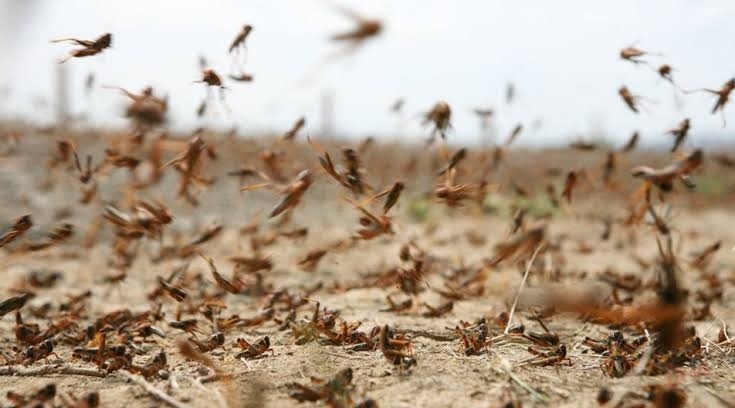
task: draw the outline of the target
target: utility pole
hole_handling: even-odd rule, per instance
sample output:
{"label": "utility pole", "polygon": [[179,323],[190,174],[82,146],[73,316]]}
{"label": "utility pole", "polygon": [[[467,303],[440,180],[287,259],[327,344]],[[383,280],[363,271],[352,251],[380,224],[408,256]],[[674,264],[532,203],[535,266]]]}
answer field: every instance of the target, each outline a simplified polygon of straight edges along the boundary
{"label": "utility pole", "polygon": [[54,62],[55,68],[56,101],[55,102],[57,126],[66,127],[69,118],[69,89],[68,70],[67,65]]}
{"label": "utility pole", "polygon": [[334,119],[335,115],[334,110],[335,101],[334,94],[331,90],[327,90],[322,93],[321,102],[321,133],[323,137],[333,136],[334,132]]}

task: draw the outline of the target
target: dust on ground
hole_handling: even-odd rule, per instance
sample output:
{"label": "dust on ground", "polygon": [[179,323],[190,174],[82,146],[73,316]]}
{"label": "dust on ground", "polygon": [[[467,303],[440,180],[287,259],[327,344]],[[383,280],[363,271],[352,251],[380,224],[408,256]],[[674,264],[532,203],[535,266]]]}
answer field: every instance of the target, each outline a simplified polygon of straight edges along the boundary
{"label": "dust on ground", "polygon": [[[646,384],[676,384],[687,393],[687,406],[716,406],[722,398],[735,402],[735,390],[732,347],[714,345],[722,324],[735,322],[733,282],[735,219],[729,210],[716,207],[694,208],[683,198],[674,199],[671,220],[686,287],[701,285],[700,272],[687,266],[691,254],[718,240],[724,243],[707,269],[723,280],[724,296],[712,304],[709,317],[692,323],[706,350],[699,363],[663,375],[610,378],[601,369],[602,358],[581,343],[585,337],[605,338],[613,329],[567,316],[554,316],[545,321],[566,346],[572,365],[514,367],[528,356],[529,341],[489,345],[487,353],[465,357],[454,329],[461,321],[473,323],[484,316],[491,323],[498,314],[509,309],[524,272],[511,261],[491,269],[482,296],[455,301],[452,311],[438,318],[421,317],[422,302],[438,306],[444,299],[432,289],[441,287],[452,268],[477,268],[493,255],[495,246],[508,238],[509,210],[488,211],[472,205],[451,209],[426,197],[421,188],[410,188],[401,199],[394,213],[395,234],[328,252],[313,272],[303,270],[296,263],[309,250],[324,247],[351,236],[358,227],[358,212],[344,201],[326,177],[322,177],[294,211],[290,227],[308,227],[308,235],[300,240],[279,239],[263,249],[275,267],[262,275],[267,286],[297,292],[323,284],[298,311],[298,319],[309,319],[316,303],[338,312],[341,320],[360,323],[364,331],[387,324],[412,339],[417,365],[408,369],[395,368],[379,351],[352,351],[349,346],[326,345],[319,341],[297,346],[291,331],[272,321],[253,328],[240,328],[227,331],[225,346],[208,353],[233,380],[196,384],[194,380],[205,374],[199,364],[182,358],[174,343],[190,336],[167,326],[178,305],[171,299],[164,300],[165,319],[157,324],[167,335],[141,344],[136,361],[148,361],[157,350],[167,351],[168,373],[151,379],[152,384],[190,406],[216,406],[220,394],[242,406],[312,406],[289,398],[292,383],[310,384],[310,377],[328,379],[344,368],[353,368],[356,401],[369,397],[383,407],[446,407],[497,406],[510,395],[526,406],[594,406],[599,387],[606,386],[617,395],[630,391],[641,392]],[[92,289],[82,327],[101,314],[125,308],[138,313],[151,307],[147,295],[157,284],[157,278],[190,261],[189,274],[200,274],[214,288],[207,264],[197,256],[153,262],[159,243],[145,239],[122,284],[103,284],[103,277],[112,274],[111,228],[103,228],[95,246],[86,249],[81,242],[91,220],[100,215],[106,201],[118,202],[126,176],[115,170],[100,192],[101,199],[87,206],[79,205],[74,175],[48,173],[43,166],[54,148],[52,138],[28,137],[23,154],[11,154],[0,161],[0,184],[3,188],[0,218],[4,223],[24,214],[32,214],[38,231],[65,220],[78,227],[73,241],[38,253],[15,255],[8,251],[0,254],[3,299],[31,270],[61,270],[64,279],[50,289],[39,289],[30,305],[57,304],[68,296]],[[588,214],[625,218],[624,198],[586,197],[583,185],[571,206],[565,205],[549,218],[528,218],[527,225],[546,223],[548,241],[558,243],[562,264],[546,266],[561,270],[557,284],[576,286],[598,281],[597,276],[609,269],[636,274],[643,279],[652,279],[657,255],[654,227],[629,228],[614,222],[609,240],[600,240],[604,224]],[[239,230],[261,213],[260,233],[278,229],[277,220],[266,220],[264,216],[281,197],[271,192],[239,192],[240,181],[223,173],[252,158],[220,145],[218,162],[204,171],[219,177],[214,186],[202,190],[200,208],[191,208],[175,197],[176,174],[167,174],[159,189],[146,193],[169,204],[176,219],[164,235],[164,244],[194,235],[216,222],[223,223],[223,232],[196,250],[212,259],[226,276],[232,267],[229,257],[251,255],[250,237]],[[52,381],[60,394],[80,395],[93,389],[99,392],[103,406],[147,407],[163,404],[116,372],[104,378],[53,375],[42,377],[0,376],[0,390],[29,393]],[[386,312],[386,295],[400,293],[395,287],[342,290],[334,287],[359,282],[368,274],[398,266],[400,246],[411,241],[433,258],[432,269],[412,309],[403,313]],[[264,306],[263,297],[227,294],[225,315],[256,316]],[[252,360],[236,360],[235,338],[254,340],[269,335],[273,352]],[[13,315],[0,320],[0,350],[14,354]],[[95,367],[72,358],[71,345],[60,343],[55,350],[60,359],[77,367]],[[532,291],[552,279],[533,270],[525,290]],[[541,329],[521,307],[515,319],[536,331]],[[400,174],[387,172],[376,184],[385,185]],[[198,316],[207,337],[212,332],[211,324]],[[499,334],[504,328],[490,324],[490,337]],[[88,142],[79,146],[91,151],[102,147]],[[634,255],[653,264],[647,269],[635,260]],[[28,321],[47,324],[24,313]],[[540,262],[553,262],[549,257],[540,256]],[[371,160],[364,164],[370,175]],[[624,168],[617,177],[628,177]],[[50,187],[40,188],[50,178]],[[499,199],[511,193],[498,193]]]}

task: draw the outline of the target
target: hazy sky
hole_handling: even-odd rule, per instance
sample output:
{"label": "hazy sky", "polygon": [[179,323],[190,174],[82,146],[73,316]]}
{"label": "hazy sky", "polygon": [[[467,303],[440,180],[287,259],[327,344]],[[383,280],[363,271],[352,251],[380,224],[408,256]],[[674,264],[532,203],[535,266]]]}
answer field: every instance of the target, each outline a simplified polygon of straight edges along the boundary
{"label": "hazy sky", "polygon": [[[113,48],[96,57],[69,60],[74,112],[88,111],[93,121],[121,127],[122,96],[112,91],[97,88],[89,99],[83,93],[84,77],[94,71],[98,84],[120,85],[136,91],[149,84],[170,96],[172,125],[181,129],[201,125],[228,127],[236,125],[243,130],[286,130],[299,115],[306,115],[309,130],[316,131],[320,128],[320,97],[326,90],[334,93],[336,129],[349,135],[394,134],[401,121],[387,110],[399,96],[406,100],[403,132],[420,131],[416,115],[443,98],[453,107],[454,140],[470,141],[478,137],[478,123],[470,111],[474,106],[490,106],[497,110],[495,125],[502,138],[519,120],[528,125],[536,118],[543,118],[543,128],[522,134],[520,142],[557,141],[600,130],[621,141],[638,128],[646,141],[669,140],[662,133],[689,115],[692,119],[694,144],[702,134],[735,137],[735,103],[726,109],[731,128],[722,130],[720,117],[709,113],[714,101],[709,94],[685,95],[681,108],[675,105],[672,87],[646,66],[635,66],[618,58],[620,48],[635,43],[641,48],[666,54],[650,61],[673,65],[675,78],[686,88],[718,88],[735,73],[735,1],[634,0],[602,1],[493,1],[381,0],[338,2],[386,22],[384,33],[351,56],[337,59],[316,70],[323,58],[338,49],[327,37],[351,27],[351,21],[338,13],[324,0],[160,1],[24,1],[0,0],[0,84],[12,88],[9,96],[0,105],[2,115],[18,114],[49,120],[53,108],[34,106],[33,99],[53,97],[53,63],[72,47],[48,41],[63,36],[93,38],[105,32],[114,33]],[[225,50],[244,22],[255,26],[248,41],[246,70],[256,76],[252,84],[229,83],[228,102],[233,112],[197,119],[194,112],[205,92],[201,84],[190,83],[199,77],[197,58],[203,54],[220,74],[228,73],[231,60]],[[653,99],[648,111],[635,116],[621,101],[616,90],[625,83],[633,92]],[[515,82],[519,99],[511,107],[504,104],[504,89],[509,80]]]}

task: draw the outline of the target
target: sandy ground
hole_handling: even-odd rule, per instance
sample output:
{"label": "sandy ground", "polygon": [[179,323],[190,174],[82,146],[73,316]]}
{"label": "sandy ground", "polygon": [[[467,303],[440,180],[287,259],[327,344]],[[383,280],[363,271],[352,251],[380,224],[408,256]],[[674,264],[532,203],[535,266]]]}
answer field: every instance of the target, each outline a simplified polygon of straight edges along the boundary
{"label": "sandy ground", "polygon": [[[135,358],[143,363],[161,348],[168,353],[168,373],[151,379],[151,383],[183,403],[198,407],[217,406],[217,393],[234,402],[231,406],[313,406],[288,397],[291,382],[310,384],[310,376],[327,379],[348,366],[354,370],[355,400],[370,397],[383,407],[498,407],[508,395],[528,406],[594,406],[599,386],[608,386],[617,396],[628,390],[641,391],[646,384],[676,384],[687,393],[687,406],[718,406],[716,395],[735,402],[734,359],[732,349],[705,342],[707,350],[700,363],[662,376],[610,378],[600,368],[601,358],[581,344],[585,336],[602,338],[612,331],[603,325],[582,322],[570,316],[554,316],[546,322],[567,346],[572,366],[516,367],[518,362],[530,356],[527,342],[491,345],[488,353],[464,357],[453,328],[462,321],[474,322],[482,317],[493,319],[500,311],[507,311],[522,278],[517,267],[509,262],[491,270],[482,297],[458,301],[451,312],[439,318],[421,317],[422,307],[403,313],[384,312],[386,294],[399,294],[396,288],[372,288],[343,291],[330,289],[337,283],[358,283],[364,275],[399,265],[399,246],[411,240],[437,260],[427,280],[429,287],[442,287],[445,273],[461,265],[477,267],[493,255],[495,245],[505,240],[509,226],[508,216],[484,213],[474,208],[448,209],[440,203],[431,203],[427,219],[419,222],[410,215],[410,193],[399,204],[395,214],[396,234],[328,253],[311,273],[295,265],[305,253],[351,235],[358,228],[357,213],[321,182],[295,211],[290,227],[309,227],[308,237],[299,241],[281,239],[263,249],[275,266],[263,275],[267,284],[297,292],[320,282],[325,286],[309,297],[348,322],[361,322],[364,330],[387,324],[411,337],[418,365],[408,370],[396,369],[377,351],[349,351],[349,347],[318,344],[296,345],[290,330],[280,330],[275,322],[226,332],[225,346],[209,354],[223,371],[232,375],[232,381],[216,381],[199,386],[193,381],[203,373],[199,364],[182,358],[174,343],[188,336],[165,325],[172,318],[177,304],[169,299],[164,302],[165,321],[158,323],[167,336],[141,346],[146,353]],[[0,251],[0,292],[5,298],[22,278],[35,269],[61,270],[64,278],[52,288],[39,290],[29,305],[56,304],[67,295],[91,289],[94,295],[86,302],[90,318],[124,307],[136,313],[148,309],[147,293],[156,286],[157,276],[165,276],[185,261],[180,259],[151,262],[158,244],[146,239],[124,282],[116,286],[101,283],[103,277],[111,274],[110,230],[103,229],[96,245],[89,250],[80,244],[88,224],[101,210],[101,202],[84,208],[75,203],[78,192],[65,175],[58,175],[51,190],[41,191],[36,187],[43,181],[45,157],[40,153],[35,161],[22,154],[3,158],[0,167],[0,219],[8,222],[21,214],[33,214],[39,231],[58,222],[63,208],[73,209],[65,218],[80,229],[74,239],[62,246],[37,253],[19,255]],[[608,268],[632,273],[649,280],[654,274],[634,261],[633,253],[651,261],[657,256],[653,228],[642,226],[635,231],[614,224],[611,239],[601,242],[602,222],[592,222],[585,214],[601,212],[618,218],[624,216],[624,207],[603,199],[581,199],[549,220],[528,220],[528,224],[547,222],[550,242],[560,242],[564,260],[560,284],[583,286]],[[274,192],[238,193],[236,181],[224,179],[206,193],[201,209],[191,209],[175,198],[170,186],[156,193],[170,204],[176,218],[165,241],[176,235],[191,236],[213,222],[222,222],[226,229],[218,236],[198,249],[215,261],[221,271],[229,276],[231,256],[251,254],[249,238],[237,232],[257,213],[267,211],[279,198]],[[723,278],[724,296],[712,304],[711,316],[694,324],[701,339],[715,340],[723,321],[729,325],[735,322],[733,279],[735,275],[735,233],[733,212],[720,208],[692,209],[677,206],[671,222],[683,269],[682,281],[693,288],[701,284],[699,273],[686,265],[691,253],[721,239],[723,245],[707,269]],[[8,406],[9,401],[2,399],[7,391],[29,393],[50,382],[57,384],[59,394],[78,394],[98,390],[104,407],[135,407],[162,406],[140,387],[116,372],[104,378],[58,375],[26,377],[0,376],[0,406]],[[273,352],[255,360],[237,360],[236,337],[254,340],[268,334]],[[226,295],[227,315],[255,316],[263,305],[262,300],[249,295]],[[10,314],[0,321],[0,349],[12,355],[14,318]],[[71,358],[71,345],[59,344],[56,351],[60,359],[75,366],[94,368],[91,364]],[[201,273],[210,286],[214,284],[205,261],[192,256],[189,273]],[[532,291],[548,284],[548,277],[531,273],[526,290]],[[421,301],[437,306],[443,299],[429,289],[419,295]],[[515,316],[532,330],[541,330],[522,307]],[[111,183],[100,194],[111,201],[119,196]],[[313,302],[298,310],[298,319],[310,317]],[[275,230],[275,221],[261,222],[261,231]],[[213,327],[200,316],[206,337]],[[471,242],[467,233],[482,237],[485,242]],[[27,316],[27,320],[45,325],[45,321]],[[503,329],[491,326],[491,337]],[[163,184],[173,184],[173,174]]]}

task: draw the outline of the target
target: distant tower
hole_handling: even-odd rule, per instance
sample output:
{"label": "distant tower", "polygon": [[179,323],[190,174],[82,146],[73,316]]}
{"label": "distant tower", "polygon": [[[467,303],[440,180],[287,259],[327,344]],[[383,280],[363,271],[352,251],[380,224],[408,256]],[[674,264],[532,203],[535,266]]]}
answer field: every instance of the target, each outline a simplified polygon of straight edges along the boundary
{"label": "distant tower", "polygon": [[57,120],[57,124],[61,126],[65,125],[69,118],[69,103],[68,70],[67,65],[63,64],[54,63],[55,67],[56,83],[56,104],[55,102]]}
{"label": "distant tower", "polygon": [[331,90],[327,90],[322,93],[321,102],[321,132],[322,136],[333,136],[334,132],[334,98],[334,94]]}
{"label": "distant tower", "polygon": [[495,120],[489,120],[484,127],[481,124],[480,131],[480,136],[481,146],[487,148],[497,146],[498,130]]}

